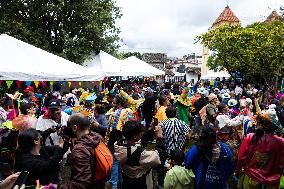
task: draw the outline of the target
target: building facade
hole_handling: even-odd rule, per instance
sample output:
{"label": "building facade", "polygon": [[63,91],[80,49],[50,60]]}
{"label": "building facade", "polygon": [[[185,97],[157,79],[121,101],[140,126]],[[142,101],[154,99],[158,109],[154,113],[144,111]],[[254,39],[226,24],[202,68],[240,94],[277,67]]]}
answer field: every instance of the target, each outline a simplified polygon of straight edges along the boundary
{"label": "building facade", "polygon": [[176,82],[182,81],[196,83],[200,78],[201,74],[202,56],[196,56],[193,52],[193,54],[183,56],[183,58],[178,58],[173,60],[169,60],[167,64],[173,65],[172,66],[171,70],[174,75],[172,78],[173,81]]}

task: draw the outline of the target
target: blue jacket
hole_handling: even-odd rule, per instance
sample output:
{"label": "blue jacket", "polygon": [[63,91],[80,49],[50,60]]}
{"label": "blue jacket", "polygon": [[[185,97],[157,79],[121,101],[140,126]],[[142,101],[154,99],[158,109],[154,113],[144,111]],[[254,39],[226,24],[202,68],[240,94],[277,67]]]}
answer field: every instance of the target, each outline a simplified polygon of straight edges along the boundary
{"label": "blue jacket", "polygon": [[192,169],[195,175],[195,188],[200,189],[227,189],[227,181],[228,177],[232,174],[233,170],[232,152],[226,144],[220,142],[221,148],[220,156],[217,161],[213,164],[209,164],[209,161],[204,157],[202,157],[196,145],[193,145],[189,151],[187,153],[185,158],[185,162],[186,168],[191,169]]}

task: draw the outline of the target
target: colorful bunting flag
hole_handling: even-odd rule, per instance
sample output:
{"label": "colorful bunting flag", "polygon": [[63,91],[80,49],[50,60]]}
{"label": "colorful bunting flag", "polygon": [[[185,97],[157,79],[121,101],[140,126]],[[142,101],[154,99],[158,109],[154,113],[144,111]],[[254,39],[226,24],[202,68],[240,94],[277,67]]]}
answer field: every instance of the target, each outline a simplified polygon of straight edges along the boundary
{"label": "colorful bunting flag", "polygon": [[25,82],[26,86],[31,86],[32,82],[33,81],[27,81]]}
{"label": "colorful bunting flag", "polygon": [[11,80],[7,80],[6,83],[8,88],[10,88],[13,83],[13,81]]}
{"label": "colorful bunting flag", "polygon": [[78,85],[81,86],[82,86],[82,82],[78,82]]}
{"label": "colorful bunting flag", "polygon": [[53,86],[54,85],[54,81],[50,81],[50,86]]}
{"label": "colorful bunting flag", "polygon": [[34,81],[35,87],[38,88],[39,86],[39,81]]}
{"label": "colorful bunting flag", "polygon": [[46,81],[42,81],[41,83],[43,88],[44,87],[46,86]]}
{"label": "colorful bunting flag", "polygon": [[73,83],[69,81],[68,84],[69,88],[70,88],[72,84]]}
{"label": "colorful bunting flag", "polygon": [[23,83],[23,81],[16,81],[17,88],[20,89]]}
{"label": "colorful bunting flag", "polygon": [[74,87],[78,86],[77,85],[77,81],[74,81],[73,84]]}
{"label": "colorful bunting flag", "polygon": [[64,80],[62,83],[63,86],[66,86],[67,84],[66,80],[65,82]]}

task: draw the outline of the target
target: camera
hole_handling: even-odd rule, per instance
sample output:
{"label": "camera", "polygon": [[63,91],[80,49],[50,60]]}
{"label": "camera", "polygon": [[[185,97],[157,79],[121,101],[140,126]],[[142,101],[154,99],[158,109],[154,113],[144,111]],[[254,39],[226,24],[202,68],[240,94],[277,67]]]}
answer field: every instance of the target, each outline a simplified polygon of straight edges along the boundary
{"label": "camera", "polygon": [[62,137],[64,140],[68,140],[75,137],[75,135],[73,131],[72,132],[72,128],[64,125],[63,126],[58,124],[56,128],[58,136]]}
{"label": "camera", "polygon": [[48,134],[49,136],[49,134],[57,132],[57,135],[61,137],[66,140],[70,140],[69,139],[74,137],[74,134],[71,128],[71,127],[66,126],[61,124],[55,124],[57,125],[53,125],[50,129],[48,129],[47,133],[44,134]]}
{"label": "camera", "polygon": [[62,124],[57,124],[51,127],[53,128],[57,131],[58,131],[62,128]]}

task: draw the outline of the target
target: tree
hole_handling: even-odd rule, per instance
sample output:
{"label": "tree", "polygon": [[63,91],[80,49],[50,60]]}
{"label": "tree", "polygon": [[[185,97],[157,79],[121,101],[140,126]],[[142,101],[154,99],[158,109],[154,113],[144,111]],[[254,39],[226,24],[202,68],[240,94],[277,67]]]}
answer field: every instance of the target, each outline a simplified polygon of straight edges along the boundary
{"label": "tree", "polygon": [[116,57],[119,59],[123,59],[122,60],[132,56],[134,56],[141,60],[142,60],[143,56],[140,52],[119,52],[121,53],[117,53]]}
{"label": "tree", "polygon": [[197,40],[209,48],[212,52],[208,61],[208,65],[210,69],[219,70],[227,70],[230,74],[238,72],[245,80],[251,83],[263,84],[267,87],[276,86],[274,85],[283,72],[284,62],[284,25],[282,21],[278,20],[268,23],[255,23],[246,27],[242,27],[239,25],[234,26],[230,25],[224,25],[217,28],[197,37]]}
{"label": "tree", "polygon": [[85,59],[92,52],[98,53],[101,50],[112,53],[118,48],[119,30],[115,25],[115,20],[121,17],[120,8],[115,5],[115,0],[0,0],[0,33],[6,33],[12,36],[70,60],[81,64]]}

